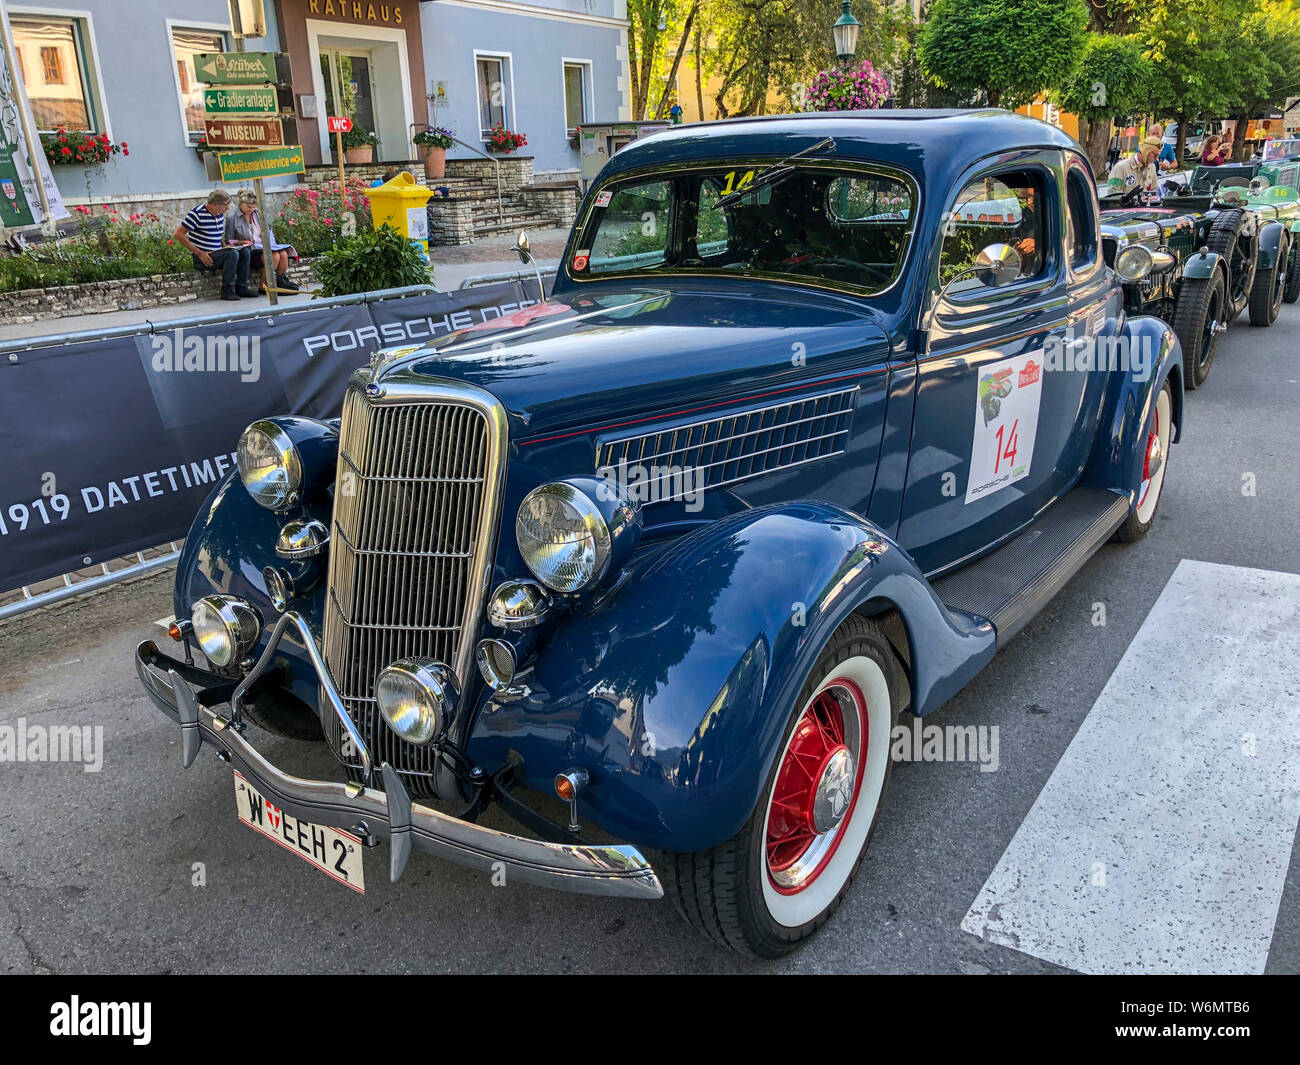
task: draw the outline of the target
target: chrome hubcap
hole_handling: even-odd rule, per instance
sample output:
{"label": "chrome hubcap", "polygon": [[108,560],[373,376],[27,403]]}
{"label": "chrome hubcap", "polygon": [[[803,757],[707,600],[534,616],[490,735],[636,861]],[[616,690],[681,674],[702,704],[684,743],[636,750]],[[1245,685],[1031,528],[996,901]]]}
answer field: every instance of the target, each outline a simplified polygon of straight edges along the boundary
{"label": "chrome hubcap", "polygon": [[824,833],[838,826],[849,808],[853,796],[854,774],[853,758],[847,747],[841,746],[833,751],[826,761],[816,788],[812,812],[815,832]]}

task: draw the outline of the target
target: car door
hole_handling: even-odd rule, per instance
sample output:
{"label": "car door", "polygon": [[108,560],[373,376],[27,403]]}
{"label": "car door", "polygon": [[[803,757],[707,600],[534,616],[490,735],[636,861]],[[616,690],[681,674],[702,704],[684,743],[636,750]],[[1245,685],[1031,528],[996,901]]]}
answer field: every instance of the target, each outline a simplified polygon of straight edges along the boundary
{"label": "car door", "polygon": [[[932,256],[930,298],[922,322],[925,345],[918,355],[917,393],[899,539],[926,572],[933,573],[960,563],[1014,533],[1077,481],[1087,457],[1087,427],[1096,421],[1101,391],[1096,373],[1069,366],[1069,354],[1093,335],[1115,329],[1093,304],[1106,287],[1094,212],[1090,253],[1085,249],[1072,276],[1075,236],[1067,242],[1067,169],[1061,151],[1020,152],[974,166],[951,189]],[[994,288],[961,271],[972,265],[980,249],[999,242],[1018,248],[1022,271],[1013,283]],[[1072,301],[1071,288],[1078,288],[1081,299]]]}

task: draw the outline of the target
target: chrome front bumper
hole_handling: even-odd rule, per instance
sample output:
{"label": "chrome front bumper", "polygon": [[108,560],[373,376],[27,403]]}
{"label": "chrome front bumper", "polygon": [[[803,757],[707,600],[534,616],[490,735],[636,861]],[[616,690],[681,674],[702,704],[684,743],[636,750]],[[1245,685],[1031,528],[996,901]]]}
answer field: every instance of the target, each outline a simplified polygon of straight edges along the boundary
{"label": "chrome front bumper", "polygon": [[390,877],[395,882],[403,874],[413,848],[489,873],[505,869],[506,878],[570,892],[644,899],[660,899],[664,893],[658,878],[637,848],[629,845],[575,845],[530,839],[490,829],[413,803],[398,774],[385,763],[379,767],[385,791],[354,784],[304,779],[282,772],[259,753],[218,709],[227,709],[217,698],[233,698],[229,686],[195,689],[187,678],[200,672],[162,653],[151,640],[136,647],[136,670],[150,698],[182,728],[182,763],[190,766],[205,743],[239,771],[268,799],[303,821],[341,829],[374,841],[387,840],[390,846]]}

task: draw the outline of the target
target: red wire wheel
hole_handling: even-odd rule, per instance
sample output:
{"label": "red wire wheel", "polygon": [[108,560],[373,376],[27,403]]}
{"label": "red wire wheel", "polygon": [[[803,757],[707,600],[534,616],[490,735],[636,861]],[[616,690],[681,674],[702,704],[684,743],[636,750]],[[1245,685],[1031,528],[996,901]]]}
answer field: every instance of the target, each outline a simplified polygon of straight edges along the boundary
{"label": "red wire wheel", "polygon": [[764,843],[767,875],[774,889],[783,894],[795,894],[809,887],[829,864],[841,839],[841,829],[850,819],[860,791],[868,744],[868,731],[865,701],[860,688],[846,677],[832,680],[813,696],[796,724],[782,756],[769,804]]}

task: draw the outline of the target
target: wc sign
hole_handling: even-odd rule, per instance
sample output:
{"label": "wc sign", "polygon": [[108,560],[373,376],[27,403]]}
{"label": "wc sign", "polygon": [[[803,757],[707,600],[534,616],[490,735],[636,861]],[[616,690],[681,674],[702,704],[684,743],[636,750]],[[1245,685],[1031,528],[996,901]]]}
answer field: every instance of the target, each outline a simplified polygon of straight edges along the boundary
{"label": "wc sign", "polygon": [[354,126],[351,118],[346,116],[328,116],[328,131],[331,133],[340,134],[350,132]]}

